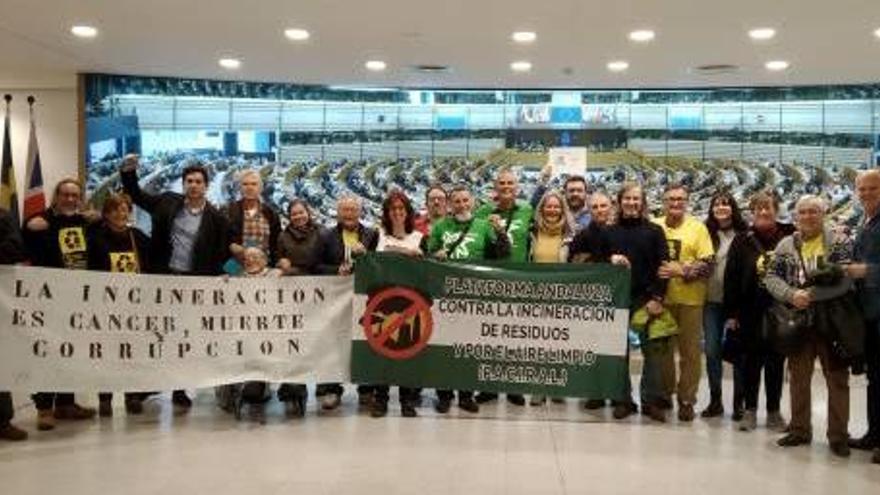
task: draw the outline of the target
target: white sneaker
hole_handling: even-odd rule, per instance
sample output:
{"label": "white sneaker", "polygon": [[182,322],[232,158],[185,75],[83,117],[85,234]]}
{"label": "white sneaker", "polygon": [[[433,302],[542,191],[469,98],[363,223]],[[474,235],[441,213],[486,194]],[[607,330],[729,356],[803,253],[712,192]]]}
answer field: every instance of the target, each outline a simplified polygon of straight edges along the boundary
{"label": "white sneaker", "polygon": [[541,395],[532,395],[530,398],[529,404],[532,406],[539,406],[544,404],[546,400],[545,396]]}
{"label": "white sneaker", "polygon": [[326,411],[333,410],[340,406],[341,400],[340,395],[331,393],[325,395],[321,397],[320,401],[322,409]]}
{"label": "white sneaker", "polygon": [[740,421],[738,426],[739,431],[747,432],[755,430],[757,426],[756,411],[752,410],[748,410],[744,412],[743,417]]}
{"label": "white sneaker", "polygon": [[777,411],[773,412],[768,412],[767,414],[766,427],[771,430],[779,432],[783,432],[787,427],[787,423],[783,416],[782,416],[780,412]]}

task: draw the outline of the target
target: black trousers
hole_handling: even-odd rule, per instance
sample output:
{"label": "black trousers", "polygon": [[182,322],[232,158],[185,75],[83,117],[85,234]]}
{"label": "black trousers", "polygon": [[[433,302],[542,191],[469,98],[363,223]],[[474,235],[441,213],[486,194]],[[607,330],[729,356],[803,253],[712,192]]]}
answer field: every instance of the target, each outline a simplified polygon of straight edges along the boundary
{"label": "black trousers", "polygon": [[744,394],[745,410],[757,410],[761,381],[761,372],[764,371],[764,382],[766,401],[766,411],[771,412],[778,412],[780,408],[780,401],[782,395],[785,357],[776,352],[763,343],[756,343],[748,348],[743,356],[744,376],[745,380],[744,387]]}
{"label": "black trousers", "polygon": [[338,383],[321,383],[317,385],[315,394],[317,397],[321,397],[325,395],[333,394],[341,396],[344,390],[342,384]]}
{"label": "black trousers", "polygon": [[[447,400],[452,401],[455,397],[455,391],[451,390],[437,390],[436,392],[438,399],[443,400]],[[473,398],[473,391],[467,391],[459,390],[458,395],[459,401],[465,400]]]}
{"label": "black trousers", "polygon": [[305,384],[283,383],[278,389],[276,393],[278,400],[282,402],[291,402],[297,400],[302,400],[307,398],[307,387]]}
{"label": "black trousers", "polygon": [[74,404],[74,394],[70,393],[41,392],[32,395],[32,399],[37,410],[40,411],[50,410],[56,407],[72,405]]}
{"label": "black trousers", "polygon": [[11,395],[9,392],[0,392],[0,428],[6,427],[10,422],[14,416],[14,412]]}
{"label": "black trousers", "polygon": [[[418,398],[419,392],[419,388],[399,387],[399,398],[401,405],[406,404],[414,405],[414,404]],[[386,385],[376,385],[372,387],[375,399],[378,401],[387,403],[389,399],[390,386]]]}
{"label": "black trousers", "polygon": [[876,442],[880,442],[880,320],[867,320],[866,325],[865,354],[866,367],[868,383],[867,392],[867,414],[868,430],[867,435]]}

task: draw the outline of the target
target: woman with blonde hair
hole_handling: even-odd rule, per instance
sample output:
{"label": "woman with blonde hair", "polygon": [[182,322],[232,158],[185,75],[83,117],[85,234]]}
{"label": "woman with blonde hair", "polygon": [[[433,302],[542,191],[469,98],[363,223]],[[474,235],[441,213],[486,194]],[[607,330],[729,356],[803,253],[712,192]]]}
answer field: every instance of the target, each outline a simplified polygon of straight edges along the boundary
{"label": "woman with blonde hair", "polygon": [[[564,197],[559,191],[551,190],[546,192],[536,206],[530,239],[529,260],[536,263],[566,263],[569,258],[569,248],[575,233],[574,223]],[[543,395],[533,395],[530,400],[530,405],[536,406],[544,403],[546,399]]]}

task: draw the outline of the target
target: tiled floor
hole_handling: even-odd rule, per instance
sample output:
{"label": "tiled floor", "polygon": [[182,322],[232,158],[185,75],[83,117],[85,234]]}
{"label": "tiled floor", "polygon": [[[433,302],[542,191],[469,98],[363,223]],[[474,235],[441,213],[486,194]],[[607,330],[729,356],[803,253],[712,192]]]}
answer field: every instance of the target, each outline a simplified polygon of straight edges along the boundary
{"label": "tiled floor", "polygon": [[[679,494],[826,494],[855,495],[880,493],[880,466],[870,464],[868,454],[854,451],[850,460],[831,457],[824,439],[825,392],[818,375],[814,384],[814,445],[786,451],[773,445],[777,434],[761,429],[751,433],[737,432],[729,419],[658,425],[636,416],[620,423],[610,419],[610,412],[584,412],[575,402],[520,408],[503,403],[487,406],[476,416],[454,410],[448,417],[438,417],[430,407],[429,392],[418,419],[402,419],[393,401],[389,417],[377,420],[358,410],[353,390],[348,391],[341,411],[319,415],[312,401],[305,420],[284,420],[277,404],[270,405],[268,424],[238,422],[216,409],[211,392],[203,390],[189,416],[174,416],[166,399],[151,400],[143,417],[126,417],[120,407],[114,419],[63,425],[52,433],[33,432],[34,414],[30,408],[19,409],[18,424],[31,430],[31,440],[21,444],[0,443],[0,495],[61,493],[65,495],[123,493],[132,495],[152,493],[223,494],[488,494],[674,493]],[[851,433],[862,434],[865,422],[863,378],[853,379]]]}

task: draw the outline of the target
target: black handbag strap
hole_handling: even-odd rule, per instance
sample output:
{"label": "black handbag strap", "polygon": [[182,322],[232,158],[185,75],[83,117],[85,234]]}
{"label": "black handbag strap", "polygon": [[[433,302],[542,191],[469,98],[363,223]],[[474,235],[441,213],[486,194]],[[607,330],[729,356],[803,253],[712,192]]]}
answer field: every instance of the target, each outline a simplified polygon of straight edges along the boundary
{"label": "black handbag strap", "polygon": [[461,233],[454,243],[447,248],[447,256],[451,257],[454,252],[462,243],[465,239],[471,228],[473,221],[472,217],[465,225],[461,232]]}

